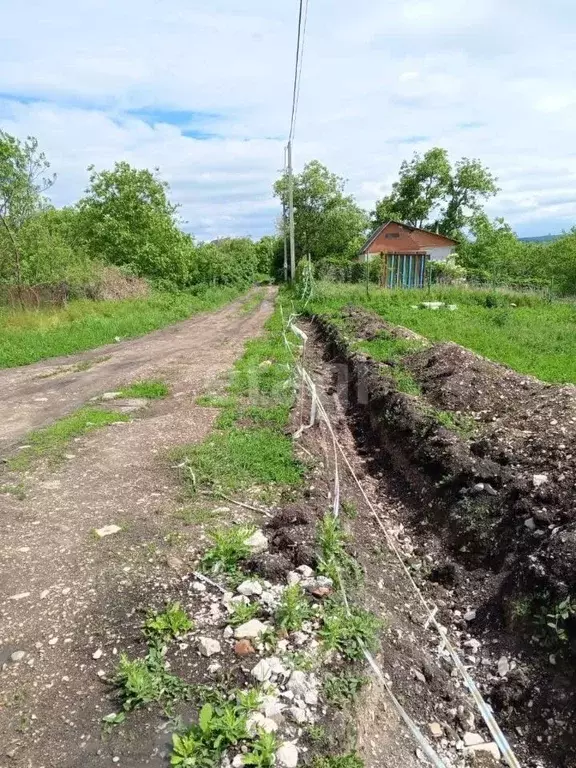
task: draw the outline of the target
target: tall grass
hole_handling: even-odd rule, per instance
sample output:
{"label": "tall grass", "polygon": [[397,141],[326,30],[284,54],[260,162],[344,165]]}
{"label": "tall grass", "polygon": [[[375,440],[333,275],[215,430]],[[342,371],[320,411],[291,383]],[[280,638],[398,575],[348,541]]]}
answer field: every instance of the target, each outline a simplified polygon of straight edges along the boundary
{"label": "tall grass", "polygon": [[[554,383],[576,383],[576,303],[567,301],[550,302],[535,294],[438,286],[429,290],[388,290],[371,288],[367,295],[365,286],[345,284],[320,283],[316,298],[308,305],[312,312],[338,312],[345,306],[351,304],[360,305],[376,312],[389,321],[409,328],[434,341],[454,341],[490,359],[504,364],[522,373],[532,375],[544,381]],[[455,311],[413,308],[423,301],[437,301],[458,306]]]}
{"label": "tall grass", "polygon": [[35,310],[16,310],[0,308],[0,367],[10,367],[28,364],[50,357],[70,354],[94,348],[112,342],[118,337],[123,339],[139,336],[202,311],[217,308],[237,297],[243,289],[228,286],[204,288],[192,292],[170,293],[158,292],[149,297],[109,301],[76,300],[61,308],[52,307]]}

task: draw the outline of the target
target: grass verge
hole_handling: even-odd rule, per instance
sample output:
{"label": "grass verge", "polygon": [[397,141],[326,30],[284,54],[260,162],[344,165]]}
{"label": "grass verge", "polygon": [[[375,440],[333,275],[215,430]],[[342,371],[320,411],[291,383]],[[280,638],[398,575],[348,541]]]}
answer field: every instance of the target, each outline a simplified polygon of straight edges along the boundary
{"label": "grass verge", "polygon": [[27,445],[21,449],[19,453],[8,460],[8,468],[15,471],[27,469],[34,461],[42,458],[54,463],[62,460],[65,450],[72,440],[96,429],[118,422],[126,422],[131,420],[128,415],[113,411],[85,407],[43,429],[32,432],[27,436]]}
{"label": "grass verge", "polygon": [[169,394],[169,388],[167,384],[160,380],[143,380],[134,383],[127,387],[120,390],[120,397],[125,398],[135,398],[158,399],[165,397]]}
{"label": "grass verge", "polygon": [[[345,305],[354,304],[376,312],[389,321],[409,328],[423,335],[432,341],[453,341],[497,362],[502,363],[521,373],[532,375],[544,381],[554,383],[576,383],[576,304],[572,301],[560,301],[550,302],[534,294],[451,287],[435,287],[431,291],[370,289],[368,296],[364,285],[321,283],[317,285],[317,296],[308,304],[309,311],[320,313],[332,312],[338,314]],[[423,301],[439,301],[457,305],[457,310],[452,312],[444,309],[433,311],[416,308]]]}
{"label": "grass verge", "polygon": [[187,488],[192,495],[203,489],[225,492],[235,492],[249,489],[253,495],[269,497],[301,484],[303,468],[293,455],[292,440],[284,433],[289,420],[293,391],[290,366],[291,356],[284,343],[279,310],[267,321],[265,336],[248,342],[243,355],[236,363],[225,395],[206,395],[198,399],[198,404],[221,408],[215,431],[201,444],[182,447],[175,452],[175,458],[187,466]]}
{"label": "grass verge", "polygon": [[73,301],[63,308],[52,307],[39,310],[15,310],[0,308],[0,368],[24,365],[51,357],[72,354],[113,342],[117,338],[130,338],[142,335],[202,311],[215,309],[237,297],[243,289],[229,286],[219,287],[203,287],[192,291],[177,293],[156,292],[149,297],[116,301],[97,301],[83,300]]}

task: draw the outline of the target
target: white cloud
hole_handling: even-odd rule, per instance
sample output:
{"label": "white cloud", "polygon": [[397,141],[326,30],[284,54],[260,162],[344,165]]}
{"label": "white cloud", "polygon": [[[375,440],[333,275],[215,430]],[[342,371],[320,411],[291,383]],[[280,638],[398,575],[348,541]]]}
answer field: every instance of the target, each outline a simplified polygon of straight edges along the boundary
{"label": "white cloud", "polygon": [[[12,3],[4,9],[0,38],[0,125],[11,133],[36,135],[60,177],[54,192],[58,204],[74,201],[87,183],[86,165],[105,167],[122,158],[140,166],[159,166],[172,188],[190,228],[204,238],[229,233],[259,235],[273,228],[278,210],[270,189],[281,168],[289,115],[297,4],[252,0],[177,0],[155,1],[55,0],[50,4],[35,0],[27,5]],[[358,0],[353,6],[343,0],[314,0],[310,6],[295,156],[298,166],[315,157],[348,179],[360,202],[368,207],[389,188],[402,159],[436,144],[447,147],[453,156],[478,156],[500,177],[501,194],[489,205],[493,215],[503,215],[526,231],[548,231],[548,227],[571,226],[576,216],[576,168],[572,142],[576,126],[576,96],[570,75],[576,62],[575,13],[564,0],[551,0],[545,7],[536,0],[476,0]],[[194,132],[214,136],[194,139]]]}

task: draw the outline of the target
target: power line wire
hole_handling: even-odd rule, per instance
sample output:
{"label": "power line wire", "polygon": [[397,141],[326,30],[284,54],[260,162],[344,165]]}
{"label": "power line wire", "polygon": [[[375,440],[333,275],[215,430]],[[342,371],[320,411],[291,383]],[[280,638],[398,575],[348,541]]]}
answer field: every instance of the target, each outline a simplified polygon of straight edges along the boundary
{"label": "power line wire", "polygon": [[289,141],[293,140],[294,136],[300,93],[305,39],[308,14],[308,0],[300,0],[297,43],[295,67],[293,93],[292,110],[289,137]]}

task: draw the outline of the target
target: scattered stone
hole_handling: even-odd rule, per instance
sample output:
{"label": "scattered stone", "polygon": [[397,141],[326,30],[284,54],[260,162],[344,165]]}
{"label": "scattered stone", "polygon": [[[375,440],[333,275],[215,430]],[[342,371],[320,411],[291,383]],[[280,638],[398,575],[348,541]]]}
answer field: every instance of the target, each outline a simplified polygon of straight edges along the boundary
{"label": "scattered stone", "polygon": [[468,609],[470,610],[467,610],[463,617],[465,621],[470,622],[476,619],[476,610],[472,609]]}
{"label": "scattered stone", "polygon": [[213,663],[208,666],[208,670],[209,674],[214,674],[219,671],[222,667],[222,665],[218,663]]}
{"label": "scattered stone", "polygon": [[525,527],[532,531],[535,531],[537,526],[535,521],[533,517],[531,517],[526,519],[525,518],[524,523]]}
{"label": "scattered stone", "polygon": [[210,657],[221,652],[221,647],[220,642],[211,638],[205,637],[201,637],[199,640],[199,649],[202,656],[206,657]]}
{"label": "scattered stone", "polygon": [[501,757],[500,750],[495,742],[488,742],[486,743],[476,744],[469,747],[464,751],[468,754],[486,753],[492,756],[496,761],[500,761]]}
{"label": "scattered stone", "polygon": [[548,474],[534,474],[532,480],[534,488],[538,488],[548,482]]}
{"label": "scattered stone", "polygon": [[465,732],[463,736],[463,741],[465,746],[468,747],[479,745],[484,743],[484,739],[481,735],[471,732]]}
{"label": "scattered stone", "polygon": [[270,665],[266,659],[262,659],[251,671],[251,675],[259,682],[265,682],[269,680],[272,675],[272,670]]}
{"label": "scattered stone", "polygon": [[313,577],[314,573],[313,569],[306,565],[302,565],[296,568],[296,572],[300,574],[304,579],[308,579]]}
{"label": "scattered stone", "polygon": [[111,391],[103,394],[102,394],[100,399],[103,401],[108,401],[116,399],[120,397],[122,393],[119,391]]}
{"label": "scattered stone", "polygon": [[16,651],[11,654],[10,658],[12,662],[17,663],[23,660],[25,656],[26,655],[24,651]]}
{"label": "scattered stone", "polygon": [[306,673],[300,670],[294,670],[291,675],[287,686],[288,690],[292,691],[296,697],[305,700],[306,695],[316,691],[316,686],[311,684],[311,682]]}
{"label": "scattered stone", "polygon": [[506,676],[510,670],[510,666],[509,662],[507,658],[503,656],[499,659],[497,667],[498,669],[498,674],[502,677]]}
{"label": "scattered stone", "polygon": [[100,648],[99,648],[92,654],[92,658],[95,660],[97,660],[101,658],[103,654],[103,650]]}
{"label": "scattered stone", "polygon": [[265,717],[264,715],[258,712],[254,712],[247,720],[247,729],[249,734],[253,736],[257,735],[261,730],[269,734],[278,730],[278,724],[273,719]]}
{"label": "scattered stone", "polygon": [[203,593],[207,591],[207,585],[200,581],[196,581],[192,583],[191,587],[194,591],[199,593]]}
{"label": "scattered stone", "polygon": [[268,539],[264,535],[261,530],[257,530],[257,531],[245,541],[246,545],[249,549],[252,554],[258,554],[264,552],[268,550]]}
{"label": "scattered stone", "polygon": [[235,645],[234,651],[237,656],[244,657],[257,653],[249,639],[244,639],[238,641]]}
{"label": "scattered stone", "polygon": [[53,637],[48,640],[48,644],[52,646],[56,645],[58,642],[59,637]]}
{"label": "scattered stone", "polygon": [[95,530],[96,535],[101,538],[120,532],[122,530],[121,527],[114,524],[111,524]]}
{"label": "scattered stone", "polygon": [[476,639],[472,639],[465,641],[463,645],[467,648],[470,648],[473,654],[477,654],[481,646],[481,642]]}
{"label": "scattered stone", "polygon": [[298,750],[294,744],[290,742],[284,742],[276,753],[276,759],[278,768],[297,768],[299,756]]}
{"label": "scattered stone", "polygon": [[244,755],[240,754],[234,757],[231,764],[233,768],[243,768],[244,764]]}
{"label": "scattered stone", "polygon": [[288,710],[291,717],[297,724],[302,725],[308,722],[308,716],[307,711],[297,706],[293,706]]}
{"label": "scattered stone", "polygon": [[235,636],[234,635],[234,629],[229,625],[224,628],[223,633],[223,637],[226,639],[230,639]]}
{"label": "scattered stone", "polygon": [[260,582],[247,580],[240,584],[236,591],[241,595],[247,597],[254,596],[260,596],[263,592],[263,588]]}
{"label": "scattered stone", "polygon": [[412,673],[415,679],[425,684],[426,682],[426,678],[422,672],[416,669],[412,669]]}
{"label": "scattered stone", "polygon": [[234,632],[234,637],[237,639],[256,639],[267,631],[268,626],[257,619],[253,619],[236,628]]}
{"label": "scattered stone", "polygon": [[10,596],[9,599],[11,600],[18,601],[25,598],[29,597],[31,593],[29,592],[22,592],[24,593],[20,593]]}
{"label": "scattered stone", "polygon": [[430,731],[435,738],[441,738],[444,734],[443,728],[442,727],[439,723],[435,722],[429,724],[429,727]]}
{"label": "scattered stone", "polygon": [[287,582],[289,586],[292,586],[300,583],[302,579],[301,575],[295,571],[292,571],[287,574]]}

